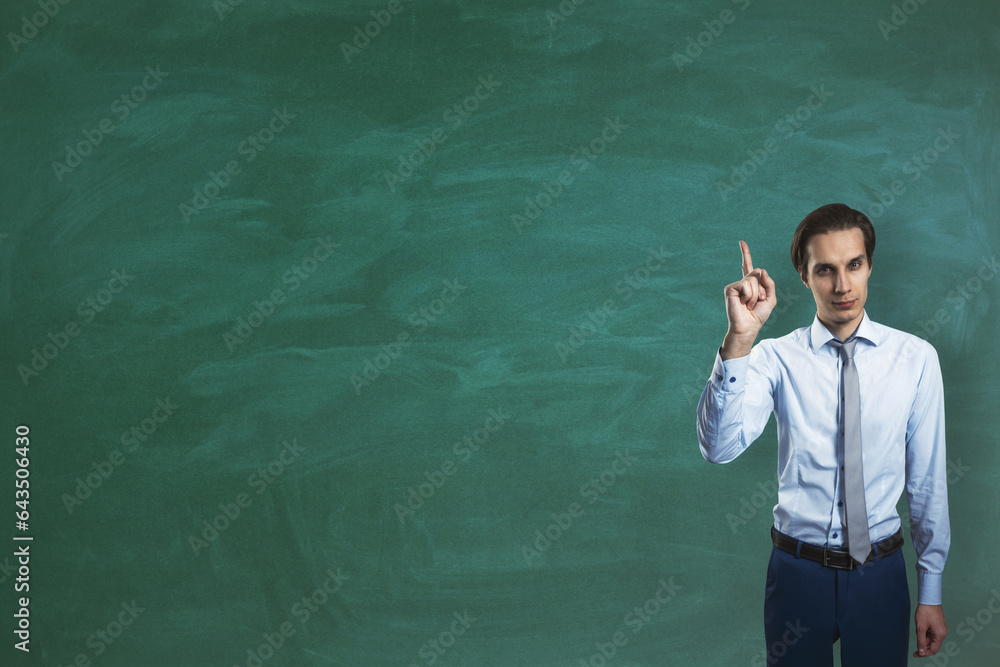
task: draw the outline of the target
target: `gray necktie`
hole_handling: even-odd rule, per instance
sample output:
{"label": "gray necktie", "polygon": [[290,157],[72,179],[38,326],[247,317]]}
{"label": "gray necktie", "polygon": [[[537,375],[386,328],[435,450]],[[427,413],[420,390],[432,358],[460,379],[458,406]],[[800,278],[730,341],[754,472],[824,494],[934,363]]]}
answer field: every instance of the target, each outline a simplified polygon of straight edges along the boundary
{"label": "gray necktie", "polygon": [[832,342],[838,347],[843,361],[841,379],[841,399],[843,407],[842,429],[844,458],[844,480],[848,546],[851,557],[860,563],[864,563],[871,550],[865,495],[861,442],[860,405],[860,388],[857,370],[853,357],[857,338],[846,343]]}

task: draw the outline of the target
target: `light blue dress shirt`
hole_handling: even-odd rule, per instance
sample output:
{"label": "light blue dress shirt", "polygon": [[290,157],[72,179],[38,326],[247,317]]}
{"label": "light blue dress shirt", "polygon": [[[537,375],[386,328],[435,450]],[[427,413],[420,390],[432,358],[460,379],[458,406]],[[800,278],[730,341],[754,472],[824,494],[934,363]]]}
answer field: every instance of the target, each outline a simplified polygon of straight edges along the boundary
{"label": "light blue dress shirt", "polygon": [[[713,372],[697,406],[697,433],[702,454],[711,463],[727,463],[741,454],[762,433],[773,410],[777,420],[779,501],[773,510],[775,528],[809,544],[844,549],[843,454],[839,439],[841,358],[829,341],[838,340],[816,317],[810,327],[802,327],[780,338],[759,340],[747,356],[722,361],[718,351]],[[854,356],[860,380],[863,468],[870,537],[875,542],[895,534],[901,523],[895,506],[905,487],[910,509],[911,535],[917,555],[918,604],[941,605],[941,577],[950,546],[943,383],[937,354],[932,345],[916,336],[872,322],[865,311],[854,337],[859,339]]]}

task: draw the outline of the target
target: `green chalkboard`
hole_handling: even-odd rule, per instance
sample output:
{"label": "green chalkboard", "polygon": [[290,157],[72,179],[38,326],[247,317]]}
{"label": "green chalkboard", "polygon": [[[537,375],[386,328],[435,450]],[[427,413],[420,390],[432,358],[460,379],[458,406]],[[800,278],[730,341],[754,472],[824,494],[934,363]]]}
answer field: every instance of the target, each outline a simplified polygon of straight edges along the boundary
{"label": "green chalkboard", "polygon": [[[792,232],[806,212],[839,201],[868,212],[879,234],[867,308],[872,320],[926,337],[938,351],[945,381],[953,541],[943,582],[953,665],[993,665],[1000,641],[998,550],[998,329],[1000,233],[996,167],[1000,153],[998,8],[995,2],[575,1],[485,3],[466,0],[112,2],[108,0],[10,0],[0,10],[0,306],[4,339],[0,369],[0,493],[8,545],[0,553],[4,664],[164,666],[446,665],[559,667],[763,664],[763,598],[776,459],[775,422],[739,460],[721,467],[703,461],[695,435],[695,407],[727,325],[721,288],[739,276],[739,238],[777,281],[780,305],[761,335],[774,338],[811,322],[816,308],[788,259]],[[914,556],[908,533],[904,554],[915,596]]]}

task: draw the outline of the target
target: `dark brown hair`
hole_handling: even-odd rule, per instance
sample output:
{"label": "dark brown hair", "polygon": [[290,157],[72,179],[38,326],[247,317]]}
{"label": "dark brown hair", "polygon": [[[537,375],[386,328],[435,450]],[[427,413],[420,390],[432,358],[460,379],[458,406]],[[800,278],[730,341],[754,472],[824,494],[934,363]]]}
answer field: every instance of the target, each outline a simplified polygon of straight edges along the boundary
{"label": "dark brown hair", "polygon": [[856,228],[860,229],[863,235],[866,254],[869,266],[871,266],[876,240],[873,225],[865,214],[839,202],[822,206],[809,213],[798,225],[793,238],[791,248],[791,257],[793,265],[804,281],[808,263],[808,242],[814,235]]}

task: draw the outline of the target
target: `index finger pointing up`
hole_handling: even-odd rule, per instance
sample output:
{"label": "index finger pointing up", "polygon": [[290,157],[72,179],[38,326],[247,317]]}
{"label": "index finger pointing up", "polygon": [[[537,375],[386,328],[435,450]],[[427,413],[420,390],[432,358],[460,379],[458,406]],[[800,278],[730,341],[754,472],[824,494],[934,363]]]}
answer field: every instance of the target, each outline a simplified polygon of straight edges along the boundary
{"label": "index finger pointing up", "polygon": [[750,253],[748,245],[744,241],[740,240],[740,243],[742,255],[742,268],[744,277],[753,271],[753,267]]}

